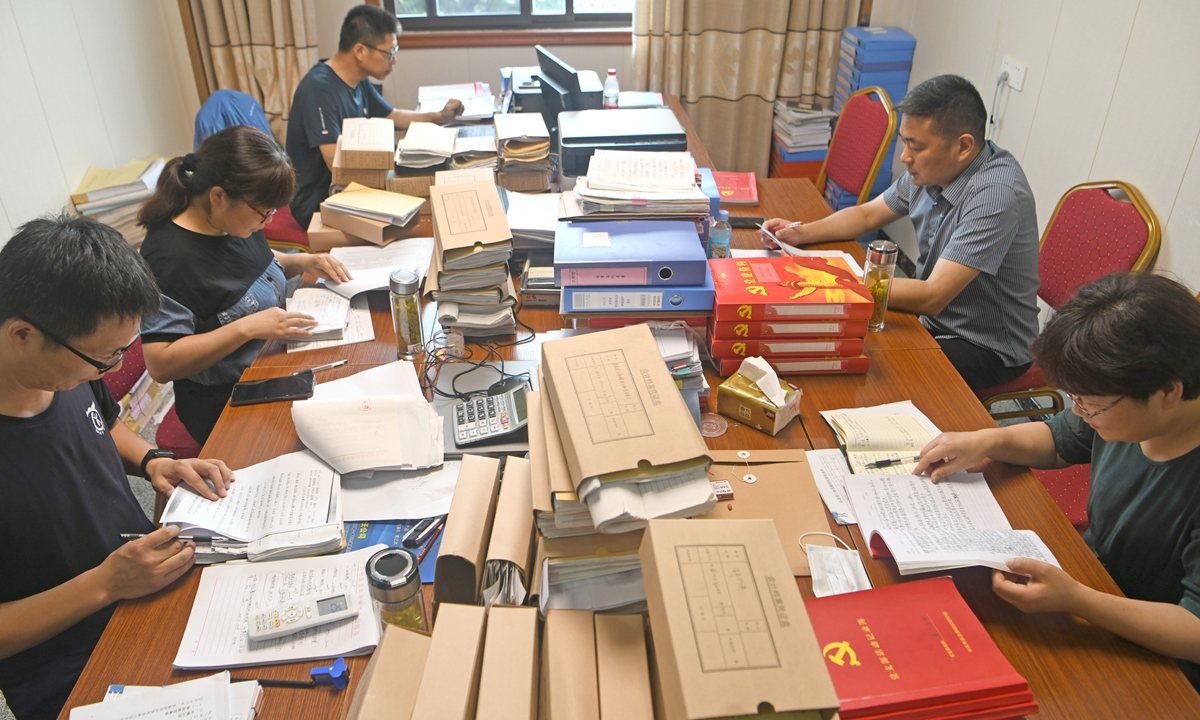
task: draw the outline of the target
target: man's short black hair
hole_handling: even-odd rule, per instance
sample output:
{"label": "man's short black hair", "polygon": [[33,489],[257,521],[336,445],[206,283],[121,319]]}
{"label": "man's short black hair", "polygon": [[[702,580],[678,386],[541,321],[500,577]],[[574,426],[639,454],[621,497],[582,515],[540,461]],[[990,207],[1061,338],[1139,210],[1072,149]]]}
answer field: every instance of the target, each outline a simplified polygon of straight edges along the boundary
{"label": "man's short black hair", "polygon": [[347,13],[341,28],[338,48],[340,52],[350,52],[358,42],[375,47],[387,34],[400,34],[400,24],[396,17],[380,7],[362,4],[354,7]]}
{"label": "man's short black hair", "polygon": [[957,75],[945,74],[928,79],[909,91],[896,106],[898,112],[915,117],[932,119],[932,131],[950,142],[964,134],[973,135],[977,147],[981,147],[984,142],[987,117],[987,111],[981,96],[971,82]]}
{"label": "man's short black hair", "polygon": [[1184,401],[1200,397],[1200,304],[1188,289],[1166,277],[1149,273],[1119,273],[1106,276],[1080,289],[1047,324],[1041,335],[1034,341],[1032,350],[1042,371],[1056,385],[1071,394],[1097,396],[1126,396],[1142,401],[1178,381],[1182,383]]}
{"label": "man's short black hair", "polygon": [[63,215],[35,219],[21,226],[0,252],[0,323],[19,316],[43,330],[69,341],[91,335],[103,320],[137,320],[160,309],[161,296],[153,275],[143,259],[115,229],[88,218]]}

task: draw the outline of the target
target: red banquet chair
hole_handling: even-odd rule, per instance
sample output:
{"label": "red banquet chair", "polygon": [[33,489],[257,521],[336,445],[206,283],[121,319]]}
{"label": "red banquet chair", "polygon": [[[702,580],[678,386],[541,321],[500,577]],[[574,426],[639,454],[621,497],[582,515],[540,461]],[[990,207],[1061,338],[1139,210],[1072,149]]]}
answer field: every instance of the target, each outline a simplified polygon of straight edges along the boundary
{"label": "red banquet chair", "polygon": [[285,205],[277,210],[264,226],[263,232],[268,241],[270,247],[281,250],[299,250],[305,252],[311,252],[307,231],[299,225],[292,214],[289,206]]}
{"label": "red banquet chair", "polygon": [[819,193],[825,193],[827,179],[845,191],[858,196],[857,205],[865,202],[876,179],[896,130],[897,116],[891,101],[884,89],[874,86],[854,92],[847,100],[837,121],[826,158],[815,184]]}
{"label": "red banquet chair", "polygon": [[[202,447],[190,436],[177,416],[173,405],[157,429],[156,442],[158,447],[172,451],[180,458],[197,458]],[[113,396],[118,399],[128,394],[146,369],[140,337],[127,351],[120,368],[106,373],[103,377]]]}

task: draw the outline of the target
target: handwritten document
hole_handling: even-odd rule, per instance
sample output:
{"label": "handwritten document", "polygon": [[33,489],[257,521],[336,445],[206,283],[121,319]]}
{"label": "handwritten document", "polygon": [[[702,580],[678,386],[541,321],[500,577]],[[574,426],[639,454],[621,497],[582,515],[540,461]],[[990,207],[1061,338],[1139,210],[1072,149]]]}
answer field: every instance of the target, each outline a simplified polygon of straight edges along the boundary
{"label": "handwritten document", "polygon": [[127,695],[123,694],[107,696],[104,702],[73,708],[70,713],[70,720],[141,720],[145,718],[172,720],[227,720],[231,714],[230,699],[232,687],[228,671],[207,677],[173,684],[158,688],[144,688]]}
{"label": "handwritten document", "polygon": [[588,186],[596,190],[617,190],[626,191],[643,189],[656,190],[689,190],[696,187],[696,163],[689,152],[644,152],[600,149],[596,151],[590,161],[587,176]]}
{"label": "handwritten document", "polygon": [[325,288],[298,288],[287,301],[287,311],[307,314],[317,320],[318,325],[309,329],[314,335],[343,332],[346,326],[350,309],[350,299]]}
{"label": "handwritten document", "polygon": [[842,452],[836,449],[806,451],[806,455],[813,473],[819,493],[834,519],[840,526],[857,523],[846,493],[845,476],[851,474]]}
{"label": "handwritten document", "polygon": [[[368,558],[385,546],[375,545],[348,553],[258,564],[240,563],[212,566],[204,569],[180,647],[174,662],[175,669],[196,669],[294,662],[368,653],[380,640],[380,624],[367,588],[365,565]],[[353,592],[359,600],[359,613],[356,618],[308,629],[289,636],[252,643],[247,634],[248,617],[253,613],[294,601],[340,594],[347,591]]]}
{"label": "handwritten document", "polygon": [[175,488],[162,517],[162,522],[179,525],[183,529],[202,529],[227,538],[248,542],[272,533],[306,529],[327,523],[333,485],[338,479],[337,473],[311,452],[303,451],[281,456],[265,462],[235,471],[236,481],[231,484],[227,496],[214,501],[205,499],[183,484]]}
{"label": "handwritten document", "polygon": [[[916,456],[934,437],[919,419],[910,415],[894,414],[835,413],[829,417],[829,421],[845,448],[851,470],[855,473],[893,474],[911,472],[916,466]],[[886,460],[899,461],[880,468],[868,467],[873,463]]]}
{"label": "handwritten document", "polygon": [[340,338],[322,340],[285,341],[288,354],[375,340],[375,336],[367,297],[364,293],[353,297],[350,301],[350,308],[345,329]]}

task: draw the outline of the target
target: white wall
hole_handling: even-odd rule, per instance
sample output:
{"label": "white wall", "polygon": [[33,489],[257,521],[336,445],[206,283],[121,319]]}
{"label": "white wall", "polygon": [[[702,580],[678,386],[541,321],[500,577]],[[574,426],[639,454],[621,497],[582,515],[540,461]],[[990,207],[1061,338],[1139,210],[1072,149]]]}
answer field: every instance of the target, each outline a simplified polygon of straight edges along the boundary
{"label": "white wall", "polygon": [[0,128],[0,153],[6,171],[0,174],[0,244],[7,241],[15,227],[41,214],[64,208],[89,165],[113,167],[157,153],[172,156],[191,150],[192,121],[199,106],[176,0],[0,0]]}
{"label": "white wall", "polygon": [[[1120,179],[1140,188],[1165,229],[1157,267],[1173,273],[1195,290],[1200,289],[1200,153],[1200,96],[1194,90],[1200,80],[1200,45],[1194,41],[1194,29],[1200,26],[1200,3],[1188,0],[875,0],[871,24],[901,26],[917,38],[910,87],[937,74],[956,73],[972,81],[990,105],[1001,60],[1007,54],[1030,66],[1023,92],[1002,89],[996,142],[1020,160],[1036,197],[1040,228],[1044,228],[1059,197],[1072,186],[1086,181]],[[915,259],[915,242],[910,223],[903,220],[887,229]],[[904,171],[896,161],[894,175]]]}

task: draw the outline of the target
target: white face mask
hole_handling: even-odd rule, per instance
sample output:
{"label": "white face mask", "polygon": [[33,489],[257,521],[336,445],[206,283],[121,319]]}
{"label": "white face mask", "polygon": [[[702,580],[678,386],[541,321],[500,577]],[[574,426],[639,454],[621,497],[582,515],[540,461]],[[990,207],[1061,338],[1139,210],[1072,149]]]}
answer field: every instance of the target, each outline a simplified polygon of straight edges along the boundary
{"label": "white face mask", "polygon": [[[803,535],[800,540],[806,551],[809,563],[814,595],[820,597],[871,589],[872,587],[859,554],[854,550],[835,547],[812,545],[803,545]],[[808,533],[804,535],[815,534],[828,535],[844,545],[840,538],[827,533]]]}

